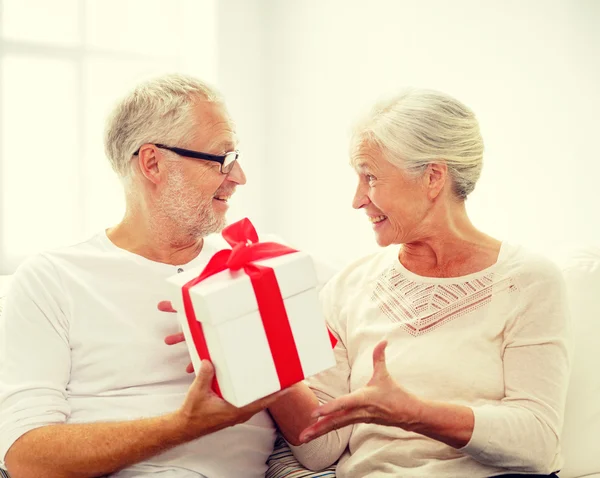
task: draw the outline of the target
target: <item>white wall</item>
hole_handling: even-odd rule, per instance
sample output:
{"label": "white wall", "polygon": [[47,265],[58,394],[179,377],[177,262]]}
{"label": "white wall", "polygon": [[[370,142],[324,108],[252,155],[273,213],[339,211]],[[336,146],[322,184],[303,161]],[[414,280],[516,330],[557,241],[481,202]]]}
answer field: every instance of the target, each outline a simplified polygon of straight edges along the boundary
{"label": "white wall", "polygon": [[[350,207],[356,177],[347,164],[348,132],[357,115],[381,96],[408,85],[438,88],[455,95],[473,108],[480,118],[486,146],[486,164],[481,182],[467,205],[476,224],[496,237],[513,239],[547,252],[569,241],[600,242],[599,191],[600,161],[595,139],[600,131],[600,54],[600,2],[593,0],[413,0],[180,0],[176,3],[188,11],[182,24],[173,3],[168,0],[113,0],[101,3],[106,11],[126,5],[128,14],[137,15],[143,2],[149,15],[167,8],[170,20],[156,34],[154,43],[137,45],[157,53],[170,52],[181,59],[176,67],[216,83],[225,95],[238,128],[248,182],[232,202],[231,221],[248,214],[261,230],[277,233],[292,243],[341,264],[376,247],[364,215]],[[66,214],[51,194],[43,194],[45,210],[32,202],[37,217],[16,210],[18,195],[33,198],[20,179],[4,164],[2,189],[4,226],[10,211],[19,220],[26,215],[28,222],[9,228],[16,244],[21,234],[29,250],[51,247],[36,234],[43,219],[53,223],[40,229],[62,232],[55,242],[70,243],[118,219],[120,192],[106,187],[112,175],[102,154],[101,131],[107,107],[143,72],[172,69],[169,57],[160,63],[154,59],[106,67],[101,56],[99,73],[82,69],[83,93],[94,99],[79,114],[84,116],[78,131],[65,131],[65,121],[56,121],[64,136],[61,148],[52,150],[55,159],[65,156],[65,141],[79,143],[85,161],[77,169],[81,184],[72,191],[87,192],[83,201],[64,200],[64,204],[77,204],[73,215]],[[4,0],[4,13],[8,22],[7,5],[20,5],[29,18],[46,4],[40,0]],[[28,144],[28,165],[38,168],[45,163],[56,166],[30,148],[45,148],[46,142]],[[20,260],[20,252],[3,251],[0,268],[9,273]],[[1,106],[0,127],[16,124],[5,100]],[[24,52],[15,39],[0,43],[0,53]],[[95,27],[110,25],[111,15],[98,16],[96,11],[90,20]],[[1,145],[7,159],[11,137],[6,131]],[[58,188],[45,174],[38,179],[49,190]],[[55,111],[41,103],[35,106],[50,115]],[[0,250],[10,242],[0,232]],[[61,0],[65,10],[74,0]],[[125,48],[122,40],[108,46]],[[42,56],[52,49],[45,47],[38,52]]]}
{"label": "white wall", "polygon": [[264,172],[267,138],[266,126],[267,116],[265,106],[268,100],[268,67],[266,59],[268,28],[266,3],[262,0],[218,0],[217,31],[218,59],[217,87],[223,93],[229,110],[235,122],[242,155],[240,160],[248,179],[247,186],[239,187],[230,205],[228,220],[231,222],[246,216],[250,217],[259,230],[265,229],[268,212],[265,202],[264,190],[267,178]]}
{"label": "white wall", "polygon": [[266,67],[261,95],[267,89],[265,134],[266,162],[260,181],[267,213],[266,227],[301,247],[317,252],[340,264],[376,247],[364,213],[353,211],[350,206],[355,180],[347,158],[348,132],[356,116],[377,98],[405,86],[431,87],[449,92],[471,106],[479,116],[486,146],[484,174],[474,194],[468,201],[469,213],[478,227],[499,238],[515,240],[545,252],[572,241],[600,241],[599,187],[600,165],[596,138],[600,129],[599,109],[600,105],[600,2],[564,0],[488,1],[313,0],[291,1],[274,0],[262,3],[268,23],[266,49],[260,56]]}

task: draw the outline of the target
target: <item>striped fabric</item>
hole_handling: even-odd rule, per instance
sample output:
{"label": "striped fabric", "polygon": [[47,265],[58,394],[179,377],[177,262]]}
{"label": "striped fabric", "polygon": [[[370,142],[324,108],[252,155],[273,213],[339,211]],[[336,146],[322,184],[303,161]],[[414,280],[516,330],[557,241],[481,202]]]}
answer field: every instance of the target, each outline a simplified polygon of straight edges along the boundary
{"label": "striped fabric", "polygon": [[303,467],[295,458],[286,442],[280,437],[278,437],[275,444],[274,451],[267,461],[268,469],[265,478],[333,478],[336,476],[335,471],[335,466],[331,466],[325,470],[318,472],[313,472]]}
{"label": "striped fabric", "polygon": [[10,478],[7,472],[1,469],[0,470],[0,477],[3,478]]}

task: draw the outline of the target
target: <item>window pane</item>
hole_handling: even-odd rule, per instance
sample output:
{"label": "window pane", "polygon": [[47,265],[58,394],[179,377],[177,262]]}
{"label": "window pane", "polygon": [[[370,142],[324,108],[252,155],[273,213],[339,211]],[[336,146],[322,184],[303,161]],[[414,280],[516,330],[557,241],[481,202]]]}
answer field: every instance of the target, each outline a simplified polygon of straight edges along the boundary
{"label": "window pane", "polygon": [[0,30],[3,36],[8,39],[67,45],[80,43],[79,16],[79,0],[2,0],[3,9],[1,17],[2,24]]}
{"label": "window pane", "polygon": [[106,119],[116,102],[135,86],[146,78],[169,72],[178,71],[178,65],[174,63],[161,63],[146,61],[118,60],[102,57],[91,58],[85,62],[85,70],[84,95],[85,99],[84,166],[84,186],[85,232],[91,234],[109,226],[121,219],[124,209],[124,203],[121,186],[104,153],[103,136]]}
{"label": "window pane", "polygon": [[[1,93],[2,115],[2,142],[0,153],[3,174],[0,183],[3,208],[0,227],[3,235],[4,255],[9,258],[72,242],[77,239],[79,214],[77,197],[78,189],[77,144],[78,128],[76,117],[77,70],[74,64],[66,61],[52,60],[33,57],[20,57],[6,56],[2,63]],[[39,80],[43,71],[43,81]]]}
{"label": "window pane", "polygon": [[126,51],[157,56],[175,56],[179,55],[177,48],[181,43],[182,34],[180,25],[184,17],[181,0],[86,0],[86,43],[91,46],[103,49]]}

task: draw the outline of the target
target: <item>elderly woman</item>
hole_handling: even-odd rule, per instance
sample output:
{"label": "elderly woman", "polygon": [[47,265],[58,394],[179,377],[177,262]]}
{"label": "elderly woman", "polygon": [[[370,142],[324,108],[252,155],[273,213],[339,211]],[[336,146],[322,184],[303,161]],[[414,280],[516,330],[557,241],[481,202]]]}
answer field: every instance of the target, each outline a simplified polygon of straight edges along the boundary
{"label": "elderly woman", "polygon": [[351,161],[359,180],[352,207],[363,209],[383,250],[353,263],[328,283],[321,293],[328,324],[339,340],[335,350],[338,366],[308,381],[322,405],[311,415],[319,420],[300,435],[301,445],[292,449],[304,466],[318,470],[338,460],[337,475],[341,478],[394,476],[427,477],[482,477],[518,474],[547,476],[561,468],[559,441],[569,374],[569,323],[563,282],[559,270],[543,257],[479,231],[468,218],[464,201],[473,190],[482,170],[483,143],[477,120],[469,108],[446,94],[424,90],[411,90],[375,107],[367,119],[356,128],[351,147]]}

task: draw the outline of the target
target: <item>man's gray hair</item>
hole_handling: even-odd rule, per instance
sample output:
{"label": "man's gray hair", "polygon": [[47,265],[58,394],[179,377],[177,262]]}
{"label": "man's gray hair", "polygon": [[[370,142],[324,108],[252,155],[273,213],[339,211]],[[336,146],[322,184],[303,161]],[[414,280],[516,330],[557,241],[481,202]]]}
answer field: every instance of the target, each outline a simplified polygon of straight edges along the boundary
{"label": "man's gray hair", "polygon": [[113,168],[121,178],[129,176],[132,154],[144,143],[162,143],[184,147],[192,141],[197,128],[194,122],[192,112],[194,106],[198,101],[223,102],[220,93],[211,86],[193,77],[177,74],[171,74],[152,79],[139,85],[117,104],[108,119],[105,131],[105,152]]}
{"label": "man's gray hair", "polygon": [[438,162],[445,162],[453,182],[453,191],[457,197],[464,200],[474,189],[482,171],[484,146],[477,119],[472,111],[462,103],[449,95],[434,90],[416,89],[408,89],[396,96],[376,104],[366,118],[356,126],[353,134],[352,149],[364,142],[370,143],[380,148],[388,161],[402,169],[417,175],[422,173],[428,164]]}

